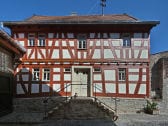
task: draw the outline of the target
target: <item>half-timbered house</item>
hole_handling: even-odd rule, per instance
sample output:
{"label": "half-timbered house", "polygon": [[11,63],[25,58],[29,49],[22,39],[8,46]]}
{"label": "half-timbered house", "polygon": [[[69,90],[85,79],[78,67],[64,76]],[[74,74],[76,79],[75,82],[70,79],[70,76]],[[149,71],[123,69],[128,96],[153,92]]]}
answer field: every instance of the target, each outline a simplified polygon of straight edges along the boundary
{"label": "half-timbered house", "polygon": [[22,64],[18,66],[15,72],[15,93],[16,97],[52,96],[57,95],[65,96],[66,95],[70,96],[76,93],[80,96],[105,96],[135,98],[140,98],[149,97],[150,83],[149,67],[150,57],[150,30],[160,22],[158,21],[142,21],[126,14],[120,14],[118,15],[100,15],[80,16],[76,15],[70,16],[39,16],[35,15],[23,21],[10,21],[4,22],[5,26],[11,29],[12,37],[27,49],[27,52],[22,59]]}

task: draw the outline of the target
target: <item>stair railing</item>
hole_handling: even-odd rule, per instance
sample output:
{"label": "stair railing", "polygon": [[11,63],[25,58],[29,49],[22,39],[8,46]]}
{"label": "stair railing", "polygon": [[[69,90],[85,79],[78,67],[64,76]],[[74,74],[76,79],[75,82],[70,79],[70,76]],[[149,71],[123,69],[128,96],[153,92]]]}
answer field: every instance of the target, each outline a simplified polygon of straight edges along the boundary
{"label": "stair railing", "polygon": [[[63,89],[65,91],[66,97],[65,102],[68,102],[68,88],[73,85],[88,85],[86,84],[82,84],[81,81],[72,81],[77,83],[76,84],[68,83],[65,84],[67,85],[62,88],[61,87],[54,91],[58,93],[62,91]],[[53,95],[49,96],[49,97],[44,96],[43,102],[44,106],[44,112],[45,110],[44,114],[44,118],[48,117],[47,116],[48,100],[51,99],[51,101],[53,96],[54,96],[54,92]],[[80,83],[79,84],[79,82],[80,82]]]}
{"label": "stair railing", "polygon": [[[120,100],[119,99],[115,97],[111,97],[111,103],[113,99],[114,102],[114,105],[115,109],[114,109],[110,106],[106,104],[106,103],[101,101],[101,100],[97,98],[97,93],[96,95],[97,92],[96,91],[98,90],[102,92],[102,87],[101,89],[98,85],[94,84],[96,85],[92,85],[94,86],[95,95],[94,99],[95,97],[95,102],[96,100],[99,101],[102,105],[103,103],[103,107],[104,106],[111,110],[117,114],[118,104],[116,103]],[[107,94],[105,95],[109,97],[109,95]],[[109,92],[108,89],[107,91]]]}
{"label": "stair railing", "polygon": [[[42,118],[46,119],[48,115],[47,116],[48,109],[47,111],[48,105],[48,100],[51,99],[52,101],[52,96],[54,95],[47,97],[45,96],[43,100],[44,108],[44,117]],[[73,85],[71,84],[66,84],[66,86],[62,88],[58,88],[55,92],[59,93],[61,91],[66,89],[66,100],[64,101],[68,102],[68,95],[67,94],[68,90],[67,90],[69,86]]]}

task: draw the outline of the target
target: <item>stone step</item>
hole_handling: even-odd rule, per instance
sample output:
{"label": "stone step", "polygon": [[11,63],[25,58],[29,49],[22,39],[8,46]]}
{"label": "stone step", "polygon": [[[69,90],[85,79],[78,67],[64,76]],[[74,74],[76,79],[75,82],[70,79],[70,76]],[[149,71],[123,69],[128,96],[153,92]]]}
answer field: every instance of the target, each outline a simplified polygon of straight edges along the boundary
{"label": "stone step", "polygon": [[76,99],[70,99],[69,102],[62,103],[57,106],[48,112],[48,116],[50,120],[61,119],[69,119],[74,120],[72,119],[78,120],[83,119],[81,120],[88,119],[111,119],[114,114],[111,111],[100,104],[96,103],[95,102],[93,99],[89,98],[90,99],[82,98],[83,99],[78,98]]}

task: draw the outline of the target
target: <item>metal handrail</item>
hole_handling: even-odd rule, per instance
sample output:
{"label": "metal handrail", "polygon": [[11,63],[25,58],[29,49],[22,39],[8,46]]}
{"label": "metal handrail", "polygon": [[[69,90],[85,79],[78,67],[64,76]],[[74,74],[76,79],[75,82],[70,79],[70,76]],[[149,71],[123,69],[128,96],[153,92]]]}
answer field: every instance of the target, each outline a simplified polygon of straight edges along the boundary
{"label": "metal handrail", "polygon": [[[97,100],[103,104],[105,106],[113,111],[117,114],[117,100],[118,102],[117,98],[110,97],[112,98],[110,99],[115,101],[115,109],[114,109],[108,105],[104,102],[103,102],[99,99],[96,97],[96,89],[99,89],[97,90],[102,91],[102,89],[101,88],[96,86],[97,85],[93,85],[93,86],[95,89],[95,100]],[[108,96],[108,94],[105,95]]]}
{"label": "metal handrail", "polygon": [[[44,107],[44,112],[45,110],[44,115],[44,119],[48,118],[47,117],[47,110],[48,100],[53,98],[50,98],[53,96],[48,96],[50,97],[46,97],[43,99]],[[68,100],[67,93],[67,89],[70,85],[71,87],[71,84],[67,85],[66,83],[66,86],[62,88],[58,88],[56,91],[60,92],[62,90],[66,88],[66,103]]]}
{"label": "metal handrail", "polygon": [[[58,93],[65,89],[66,89],[66,99],[67,97],[67,91],[68,93],[67,89],[69,86],[76,85],[87,85],[87,82],[86,84],[80,83],[71,84],[73,83],[67,83],[65,87],[61,88],[61,87],[54,91]],[[48,99],[52,99],[50,98],[54,95],[52,95],[47,98]],[[81,82],[79,81],[72,81],[75,82]]]}

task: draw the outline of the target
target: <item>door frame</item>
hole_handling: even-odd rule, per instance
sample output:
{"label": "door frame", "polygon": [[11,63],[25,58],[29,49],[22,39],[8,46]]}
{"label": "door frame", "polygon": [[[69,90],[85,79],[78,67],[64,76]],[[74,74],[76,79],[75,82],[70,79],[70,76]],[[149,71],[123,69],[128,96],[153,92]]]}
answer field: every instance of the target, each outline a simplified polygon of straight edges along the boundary
{"label": "door frame", "polygon": [[[92,77],[93,73],[92,70],[93,72],[92,68],[93,70],[92,66],[72,66],[72,74],[71,78],[72,82],[71,83],[73,84],[73,77],[75,74],[75,69],[89,69],[90,75],[90,79],[89,77],[90,81],[89,85],[90,87],[90,91],[89,94],[91,95],[86,97],[92,97],[93,96],[92,87]],[[71,89],[71,96],[73,95],[72,92],[73,94],[72,86],[73,86],[72,84]],[[88,90],[87,89],[87,91],[88,91]],[[88,92],[87,93],[88,95]]]}

